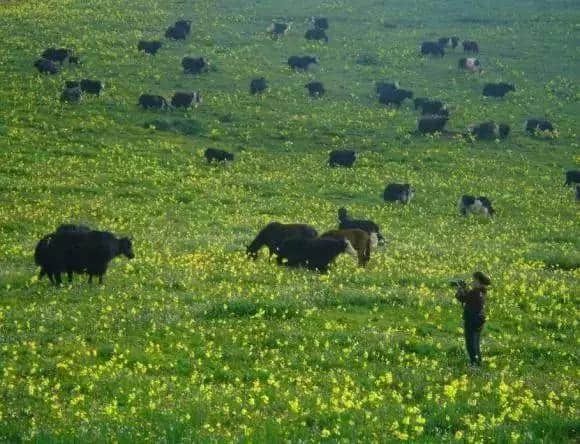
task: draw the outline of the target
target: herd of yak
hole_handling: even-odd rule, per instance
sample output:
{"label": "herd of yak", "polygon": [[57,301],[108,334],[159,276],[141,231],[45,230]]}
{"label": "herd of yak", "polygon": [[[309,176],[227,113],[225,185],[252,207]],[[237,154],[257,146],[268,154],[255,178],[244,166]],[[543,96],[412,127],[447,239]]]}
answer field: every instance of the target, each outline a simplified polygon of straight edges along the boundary
{"label": "herd of yak", "polygon": [[[338,255],[345,253],[355,256],[362,267],[368,263],[372,249],[386,241],[374,221],[351,219],[345,208],[338,210],[338,228],[319,235],[313,227],[303,224],[284,224],[272,222],[262,229],[247,249],[247,254],[255,260],[261,247],[268,247],[270,257],[276,254],[278,264],[325,272]],[[55,285],[62,283],[61,274],[66,272],[70,283],[74,273],[89,274],[89,283],[95,275],[101,284],[110,261],[118,256],[134,257],[131,238],[118,238],[108,232],[92,230],[84,225],[60,225],[55,232],[45,236],[38,243],[35,250],[35,262],[41,268],[40,279],[46,274]],[[398,107],[406,100],[413,100],[414,106],[421,114],[418,123],[418,134],[448,133],[444,127],[449,119],[449,111],[443,101],[422,97],[413,99],[414,92],[400,88],[398,82],[380,81],[376,85],[376,93],[381,104]],[[141,95],[137,104],[144,109],[161,110],[172,108],[187,108],[201,104],[200,92],[175,92],[170,105],[163,96],[148,94]],[[34,64],[40,73],[57,74],[65,63],[78,64],[82,61],[72,50],[64,48],[48,48]],[[80,103],[84,94],[100,95],[104,88],[101,80],[83,79],[78,81],[66,81],[60,100],[67,103]],[[462,136],[475,140],[488,140],[505,139],[511,130],[509,124],[487,121],[470,127]],[[458,201],[460,215],[477,214],[492,218],[495,212],[490,199],[484,196],[462,195]],[[420,53],[426,56],[444,56],[447,48],[455,49],[461,40],[454,36],[421,43]],[[409,203],[415,191],[411,184],[390,183],[383,192],[385,202]],[[328,166],[333,167],[352,167],[356,159],[355,150],[336,150],[329,153]],[[306,39],[327,42],[329,24],[326,18],[313,18],[312,27],[305,34]],[[182,64],[184,73],[196,75],[209,71],[209,63],[202,57],[183,57]],[[166,30],[165,38],[184,41],[191,33],[191,20],[180,20]],[[514,85],[506,83],[488,83],[482,88],[485,97],[504,97],[509,91],[515,91]],[[532,135],[554,130],[552,123],[542,118],[532,118],[525,121],[525,130]],[[311,65],[318,63],[317,57],[308,56],[290,56],[287,62],[291,70],[307,71]],[[234,153],[209,147],[204,154],[208,162],[234,161]],[[137,49],[153,56],[163,47],[162,41],[138,41]],[[471,72],[481,72],[481,63],[476,57],[459,59],[458,68]],[[290,24],[274,22],[267,30],[274,39],[282,38],[291,28]],[[580,171],[574,170],[566,172],[566,185],[576,186],[576,199],[580,201]],[[250,94],[261,94],[269,88],[264,76],[250,80]],[[314,81],[305,85],[311,97],[319,97],[325,94],[324,84]],[[479,54],[479,44],[474,41],[462,41],[464,52]]]}

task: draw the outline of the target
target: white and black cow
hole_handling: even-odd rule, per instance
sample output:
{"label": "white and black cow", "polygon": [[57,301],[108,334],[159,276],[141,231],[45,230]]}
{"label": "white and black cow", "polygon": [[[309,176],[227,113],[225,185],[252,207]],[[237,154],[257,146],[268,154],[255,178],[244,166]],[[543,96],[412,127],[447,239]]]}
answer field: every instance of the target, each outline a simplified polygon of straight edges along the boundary
{"label": "white and black cow", "polygon": [[490,200],[487,197],[481,196],[462,195],[458,202],[458,207],[459,211],[462,216],[467,216],[468,214],[481,215],[487,217],[492,217],[495,213]]}

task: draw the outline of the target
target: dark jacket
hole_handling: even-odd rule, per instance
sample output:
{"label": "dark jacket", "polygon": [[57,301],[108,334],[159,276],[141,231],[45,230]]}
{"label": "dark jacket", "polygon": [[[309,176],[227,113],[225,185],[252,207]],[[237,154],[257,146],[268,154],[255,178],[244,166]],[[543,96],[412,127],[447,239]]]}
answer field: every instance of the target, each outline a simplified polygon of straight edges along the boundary
{"label": "dark jacket", "polygon": [[463,288],[457,290],[456,298],[463,304],[464,310],[464,321],[480,325],[483,325],[486,321],[484,309],[484,305],[486,296],[486,289],[472,289],[468,290]]}

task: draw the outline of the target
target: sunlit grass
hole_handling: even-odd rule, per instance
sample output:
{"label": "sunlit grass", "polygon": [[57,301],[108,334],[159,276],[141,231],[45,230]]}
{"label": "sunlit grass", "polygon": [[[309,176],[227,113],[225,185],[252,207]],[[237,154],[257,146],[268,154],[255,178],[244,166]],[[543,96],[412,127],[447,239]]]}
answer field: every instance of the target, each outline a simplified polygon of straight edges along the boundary
{"label": "sunlit grass", "polygon": [[[578,212],[572,189],[562,187],[564,170],[578,165],[578,62],[570,41],[578,16],[571,3],[556,2],[548,12],[513,3],[431,2],[261,1],[52,0],[11,2],[1,7],[0,176],[0,441],[81,442],[250,442],[305,441],[386,442],[400,440],[435,442],[575,442],[578,432]],[[373,219],[381,226],[388,245],[373,253],[367,268],[361,269],[351,257],[340,257],[328,275],[278,268],[263,251],[257,262],[246,259],[245,247],[268,221],[312,223],[320,232],[336,227],[336,210],[343,205],[355,216]],[[83,276],[57,290],[38,278],[32,255],[36,240],[67,220],[134,236],[135,260],[115,260],[102,287],[89,286]],[[396,80],[417,94],[447,101],[454,130],[491,118],[513,125],[509,139],[498,144],[411,136],[417,115],[408,104],[395,111],[380,107],[373,94],[375,80]],[[493,277],[483,338],[484,368],[470,371],[463,349],[460,309],[447,282],[477,269],[483,269]],[[479,76],[456,71],[458,52],[437,60],[418,58],[419,41],[452,34],[479,41],[485,73]],[[165,95],[188,89],[201,91],[204,102],[198,109],[158,113],[139,110],[136,99],[143,93]],[[84,63],[50,78],[35,74],[31,63],[45,47],[74,46]],[[186,42],[169,42],[154,58],[136,51],[137,40],[160,38],[168,24],[182,16],[194,19],[192,35]],[[87,98],[80,106],[62,105],[58,100],[64,80],[88,76],[106,82],[102,98]],[[493,221],[459,217],[456,200],[463,193],[490,196],[498,213]],[[418,192],[409,206],[384,205],[381,195],[388,182],[410,182]],[[557,138],[531,138],[523,133],[523,120],[531,116],[548,116],[558,128]],[[303,37],[312,15],[329,16],[329,45],[307,43]],[[514,81],[518,90],[503,100],[484,100],[480,94],[485,81]],[[199,77],[184,76],[179,63],[184,55],[207,57],[215,69]],[[353,147],[359,154],[353,169],[327,169],[328,151]],[[319,55],[320,66],[305,74],[291,73],[284,62],[291,54]],[[236,152],[235,163],[207,166],[202,152],[209,146]],[[273,42],[264,31],[274,18],[293,20],[289,35]],[[248,95],[249,80],[264,75],[271,88],[261,98]],[[308,99],[304,84],[312,80],[323,81],[328,94],[319,100]]]}

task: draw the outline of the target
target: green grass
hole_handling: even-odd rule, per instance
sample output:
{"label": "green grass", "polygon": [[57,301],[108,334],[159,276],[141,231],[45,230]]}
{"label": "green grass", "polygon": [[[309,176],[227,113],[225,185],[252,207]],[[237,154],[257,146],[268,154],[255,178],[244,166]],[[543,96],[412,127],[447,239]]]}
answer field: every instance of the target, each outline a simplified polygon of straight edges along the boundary
{"label": "green grass", "polygon": [[[579,224],[573,190],[562,186],[564,170],[578,167],[579,63],[578,27],[580,11],[575,1],[387,1],[110,0],[0,1],[0,70],[3,86],[0,90],[0,442],[70,443],[75,442],[388,442],[405,439],[415,442],[575,442],[579,439],[578,396]],[[245,247],[267,221],[306,222],[323,231],[336,227],[337,208],[378,221],[389,245],[373,253],[367,269],[359,269],[350,257],[340,257],[328,276],[279,268],[263,254],[255,263],[244,256]],[[38,278],[32,255],[37,239],[70,220],[134,237],[135,260],[115,260],[102,287],[87,285],[84,277],[57,290]],[[416,128],[416,112],[407,104],[395,111],[381,107],[373,93],[375,80],[397,80],[417,95],[444,99],[451,110],[451,130],[490,119],[511,124],[510,138],[500,143],[477,143],[408,134]],[[462,342],[461,311],[447,282],[478,269],[486,271],[493,278],[483,336],[484,368],[469,370]],[[460,50],[439,59],[418,57],[419,42],[447,34],[479,41],[484,74],[471,76],[455,69]],[[205,103],[190,111],[144,112],[136,106],[140,93],[170,95],[177,90],[200,90]],[[73,46],[85,61],[53,77],[38,76],[31,64],[49,46]],[[184,42],[168,42],[155,58],[136,52],[137,40],[161,37],[168,24],[181,17],[193,18],[193,35]],[[104,95],[71,107],[57,101],[65,80],[83,77],[102,79],[107,86]],[[458,217],[455,204],[463,193],[489,195],[498,213],[493,221]],[[384,205],[381,191],[392,181],[413,183],[418,194],[408,207]],[[531,138],[523,132],[523,121],[530,116],[547,116],[559,129],[555,138]],[[303,37],[313,14],[330,18],[329,45],[308,43]],[[328,151],[351,146],[360,154],[353,170],[326,168]],[[179,62],[184,55],[203,55],[213,66],[212,72],[196,77],[183,75]],[[296,53],[318,55],[321,64],[308,73],[290,73],[285,60]],[[483,84],[501,80],[515,83],[517,90],[501,101],[481,98]],[[202,152],[209,146],[235,151],[237,160],[229,166],[206,166]],[[263,32],[274,18],[293,21],[291,32],[275,42]],[[329,94],[319,100],[308,99],[304,85],[311,80],[322,80]],[[261,98],[248,95],[249,81],[265,75],[271,87]]]}

